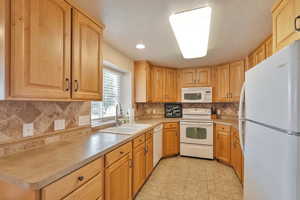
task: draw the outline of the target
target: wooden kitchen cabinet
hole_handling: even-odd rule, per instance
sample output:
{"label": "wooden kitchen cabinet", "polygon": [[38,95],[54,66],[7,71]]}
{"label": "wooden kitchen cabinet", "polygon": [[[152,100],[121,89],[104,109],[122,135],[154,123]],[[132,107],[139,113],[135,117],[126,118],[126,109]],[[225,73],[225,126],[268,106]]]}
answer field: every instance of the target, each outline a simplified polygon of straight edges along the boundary
{"label": "wooden kitchen cabinet", "polygon": [[240,144],[238,131],[234,128],[232,128],[231,141],[231,165],[242,183],[243,180],[243,155]]}
{"label": "wooden kitchen cabinet", "polygon": [[147,137],[146,144],[146,177],[149,177],[153,169],[153,133],[148,139]]}
{"label": "wooden kitchen cabinet", "polygon": [[225,65],[220,65],[215,67],[215,72],[214,70],[215,76],[215,85],[213,93],[214,101],[217,102],[228,102],[229,100],[229,93],[230,87],[229,89],[230,79],[230,65],[228,64],[223,64]]}
{"label": "wooden kitchen cabinet", "polygon": [[[175,69],[166,68],[165,70],[164,85],[164,102],[176,102],[177,100],[177,81],[178,83],[177,76],[177,70]],[[152,83],[155,84],[155,82]]]}
{"label": "wooden kitchen cabinet", "polygon": [[231,133],[230,131],[231,127],[229,126],[218,124],[216,124],[216,140],[215,144],[216,152],[216,159],[224,163],[229,164],[230,164],[231,158]]}
{"label": "wooden kitchen cabinet", "polygon": [[266,48],[265,44],[262,44],[256,51],[255,53],[256,57],[256,64],[258,64],[264,60],[266,59]]}
{"label": "wooden kitchen cabinet", "polygon": [[[121,151],[119,152],[123,152],[122,156],[112,164],[105,169],[105,200],[132,200],[132,152],[131,150],[128,152]],[[116,157],[116,154],[112,154],[113,157]],[[132,146],[132,144],[130,141],[129,145]],[[114,152],[118,152],[118,149],[114,151]]]}
{"label": "wooden kitchen cabinet", "polygon": [[163,137],[163,155],[166,157],[176,155],[179,153],[179,130],[178,123],[166,123],[164,124]]}
{"label": "wooden kitchen cabinet", "polygon": [[135,196],[144,183],[146,179],[146,146],[145,141],[137,147],[134,148],[133,153],[133,196]]}
{"label": "wooden kitchen cabinet", "polygon": [[267,58],[273,55],[273,43],[272,36],[271,36],[266,40],[265,44],[266,52],[266,58]]}
{"label": "wooden kitchen cabinet", "polygon": [[140,103],[144,103],[151,102],[151,97],[152,91],[151,93],[152,86],[151,88],[152,83],[151,78],[151,66],[149,62],[147,61],[135,61],[134,66],[135,89],[135,102]]}
{"label": "wooden kitchen cabinet", "polygon": [[164,102],[164,89],[165,73],[165,69],[161,67],[159,67],[153,66],[151,71],[152,89],[152,102],[159,103]]}
{"label": "wooden kitchen cabinet", "polygon": [[72,53],[73,57],[72,68],[72,98],[80,100],[102,100],[102,90],[103,86],[102,79],[102,50],[101,52],[102,44],[102,28],[96,24],[87,17],[75,9],[73,9],[73,36]]}
{"label": "wooden kitchen cabinet", "polygon": [[182,78],[182,86],[183,88],[190,87],[207,87],[211,86],[211,67],[201,67],[197,68],[185,69],[181,70]]}
{"label": "wooden kitchen cabinet", "polygon": [[[300,32],[295,31],[295,18],[300,15],[300,5],[299,0],[280,0],[282,1],[277,1],[277,2],[273,7],[272,11],[273,25],[273,52],[276,52],[286,46],[290,44],[294,41],[300,39]],[[297,27],[300,27],[300,18],[297,22]]]}
{"label": "wooden kitchen cabinet", "polygon": [[71,6],[63,0],[11,0],[11,22],[12,20],[11,30],[11,57],[9,97],[23,99],[71,99],[71,94],[70,90],[71,84],[71,20]]}
{"label": "wooden kitchen cabinet", "polygon": [[230,101],[234,102],[238,102],[240,99],[240,97],[241,89],[245,80],[245,62],[243,61],[238,61],[236,62],[230,63],[230,71],[229,78],[230,76],[229,87],[230,92],[229,95]]}

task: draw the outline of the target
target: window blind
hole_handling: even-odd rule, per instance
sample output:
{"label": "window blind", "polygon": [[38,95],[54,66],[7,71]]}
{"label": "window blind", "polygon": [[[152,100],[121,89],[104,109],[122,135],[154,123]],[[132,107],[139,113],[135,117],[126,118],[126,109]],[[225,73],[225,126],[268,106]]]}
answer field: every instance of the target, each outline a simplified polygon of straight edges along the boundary
{"label": "window blind", "polygon": [[91,112],[92,120],[102,120],[104,121],[112,118],[115,116],[115,112],[116,104],[121,102],[120,101],[121,83],[121,79],[122,73],[105,68],[104,67],[103,74],[103,101],[101,102],[92,102],[92,108]]}

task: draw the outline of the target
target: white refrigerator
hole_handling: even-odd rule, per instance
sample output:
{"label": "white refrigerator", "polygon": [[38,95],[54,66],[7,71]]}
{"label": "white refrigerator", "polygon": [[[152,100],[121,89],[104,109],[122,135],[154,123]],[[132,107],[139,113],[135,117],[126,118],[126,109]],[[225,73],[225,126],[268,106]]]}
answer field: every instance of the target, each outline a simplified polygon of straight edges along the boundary
{"label": "white refrigerator", "polygon": [[244,169],[244,200],[300,200],[300,41],[296,41],[250,70],[246,72],[246,79],[245,84],[242,90],[240,105],[240,133],[241,143],[245,158]]}

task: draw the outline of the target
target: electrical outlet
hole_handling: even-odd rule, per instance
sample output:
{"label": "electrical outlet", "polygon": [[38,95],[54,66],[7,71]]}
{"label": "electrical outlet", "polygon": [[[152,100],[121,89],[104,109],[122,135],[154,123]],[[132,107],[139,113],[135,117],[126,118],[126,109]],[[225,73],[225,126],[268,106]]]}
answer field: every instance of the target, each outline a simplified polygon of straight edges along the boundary
{"label": "electrical outlet", "polygon": [[55,120],[54,123],[54,129],[55,131],[60,130],[64,130],[65,128],[65,120],[63,119],[59,120]]}
{"label": "electrical outlet", "polygon": [[90,116],[88,115],[84,115],[86,116],[79,116],[79,126],[83,126],[90,125]]}
{"label": "electrical outlet", "polygon": [[34,128],[33,127],[33,123],[26,123],[28,124],[23,124],[23,137],[28,137],[33,136],[33,132]]}

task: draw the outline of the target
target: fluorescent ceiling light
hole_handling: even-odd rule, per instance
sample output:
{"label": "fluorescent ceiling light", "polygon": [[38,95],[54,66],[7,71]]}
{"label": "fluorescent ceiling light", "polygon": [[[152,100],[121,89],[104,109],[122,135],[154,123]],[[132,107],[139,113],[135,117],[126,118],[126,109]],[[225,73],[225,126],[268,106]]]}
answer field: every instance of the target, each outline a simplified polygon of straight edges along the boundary
{"label": "fluorescent ceiling light", "polygon": [[207,55],[209,35],[210,30],[211,12],[211,7],[205,7],[203,8],[195,9],[190,11],[182,12],[177,14],[171,15],[169,19],[180,49],[182,53],[184,58],[189,59],[203,57]]}
{"label": "fluorescent ceiling light", "polygon": [[137,44],[136,47],[138,49],[145,49],[145,45],[143,44]]}

